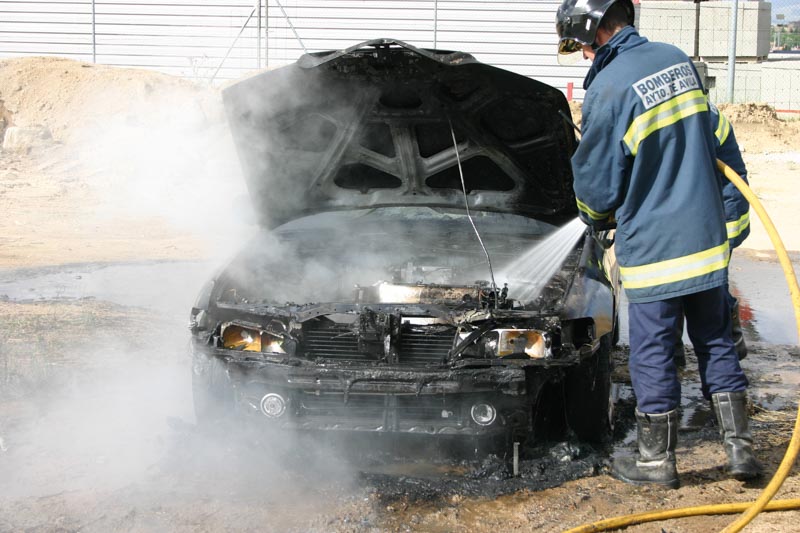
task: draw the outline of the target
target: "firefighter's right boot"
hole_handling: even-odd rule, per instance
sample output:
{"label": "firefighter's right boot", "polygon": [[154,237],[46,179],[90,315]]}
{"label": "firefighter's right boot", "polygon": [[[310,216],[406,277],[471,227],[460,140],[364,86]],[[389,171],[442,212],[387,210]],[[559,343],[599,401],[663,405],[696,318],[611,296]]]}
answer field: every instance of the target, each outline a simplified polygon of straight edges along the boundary
{"label": "firefighter's right boot", "polygon": [[755,456],[752,445],[753,439],[749,427],[748,417],[746,409],[747,397],[746,393],[742,391],[716,393],[712,395],[712,402],[719,426],[728,461],[727,469],[730,475],[738,480],[747,480],[759,477],[762,472],[762,468]]}
{"label": "firefighter's right boot", "polygon": [[628,483],[639,485],[656,484],[675,489],[680,486],[676,465],[675,450],[677,442],[678,418],[677,409],[661,414],[649,414],[641,413],[637,408],[636,415],[638,430],[637,435],[639,454],[635,457],[621,457],[614,460],[612,471],[614,477]]}
{"label": "firefighter's right boot", "polygon": [[744,337],[739,314],[739,304],[738,300],[735,300],[731,308],[731,326],[732,338],[734,342],[737,355],[739,360],[744,359],[747,355],[748,352]]}

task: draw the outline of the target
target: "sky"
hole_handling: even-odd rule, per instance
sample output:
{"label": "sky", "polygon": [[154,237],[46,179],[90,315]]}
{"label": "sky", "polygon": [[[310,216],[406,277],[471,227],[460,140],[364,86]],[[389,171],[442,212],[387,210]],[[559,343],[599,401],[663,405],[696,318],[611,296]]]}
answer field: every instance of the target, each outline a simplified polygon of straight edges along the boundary
{"label": "sky", "polygon": [[800,20],[800,1],[796,0],[772,0],[772,20],[774,24],[776,21],[775,16],[778,14],[785,14],[785,21],[791,21]]}

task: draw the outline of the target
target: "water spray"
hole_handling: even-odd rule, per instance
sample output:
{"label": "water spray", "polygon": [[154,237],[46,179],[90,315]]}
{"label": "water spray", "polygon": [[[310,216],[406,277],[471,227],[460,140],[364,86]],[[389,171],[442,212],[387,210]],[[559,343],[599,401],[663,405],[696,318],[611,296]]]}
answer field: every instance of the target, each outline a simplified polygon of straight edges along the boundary
{"label": "water spray", "polygon": [[578,217],[571,221],[525,252],[517,259],[508,265],[499,273],[499,277],[507,282],[511,282],[522,290],[516,291],[515,298],[521,301],[530,301],[538,297],[542,290],[560,269],[575,246],[586,230],[586,226]]}

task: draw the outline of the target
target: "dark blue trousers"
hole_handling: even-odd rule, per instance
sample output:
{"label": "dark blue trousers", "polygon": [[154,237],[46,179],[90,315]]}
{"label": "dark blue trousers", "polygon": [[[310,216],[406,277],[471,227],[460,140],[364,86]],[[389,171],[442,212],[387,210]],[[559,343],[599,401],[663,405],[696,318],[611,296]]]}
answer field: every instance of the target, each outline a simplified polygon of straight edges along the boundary
{"label": "dark blue trousers", "polygon": [[629,303],[630,355],[629,368],[639,411],[649,414],[665,413],[678,407],[680,403],[681,390],[673,355],[676,344],[680,342],[681,322],[685,314],[688,334],[697,356],[703,394],[707,399],[713,393],[742,391],[746,389],[748,382],[740,366],[731,335],[731,319],[728,292],[724,286],[675,298],[645,303]]}

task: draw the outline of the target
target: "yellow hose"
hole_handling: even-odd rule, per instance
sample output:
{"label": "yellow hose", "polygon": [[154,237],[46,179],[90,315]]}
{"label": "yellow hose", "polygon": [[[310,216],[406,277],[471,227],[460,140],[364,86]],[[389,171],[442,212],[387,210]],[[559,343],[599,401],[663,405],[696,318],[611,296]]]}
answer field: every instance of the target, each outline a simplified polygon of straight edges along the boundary
{"label": "yellow hose", "polygon": [[[618,529],[638,524],[656,521],[705,515],[718,515],[739,513],[746,510],[753,502],[708,505],[667,510],[646,512],[616,517],[596,522],[571,529],[567,533],[593,533]],[[800,508],[800,499],[791,499],[787,500],[777,500],[768,503],[765,510],[770,511],[786,511]]]}
{"label": "yellow hose", "polygon": [[[592,533],[617,529],[636,524],[684,517],[718,514],[730,514],[745,511],[742,515],[724,529],[722,533],[734,533],[739,531],[752,521],[762,510],[789,510],[800,509],[800,499],[771,501],[789,474],[800,450],[800,404],[792,436],[783,459],[768,485],[755,501],[742,503],[698,506],[661,511],[648,512],[615,517],[570,529],[565,533]],[[775,249],[790,290],[798,333],[800,339],[800,290],[789,257],[773,223],[759,200],[740,176],[722,161],[717,160],[717,165],[723,173],[740,191],[756,212],[765,227]]]}

